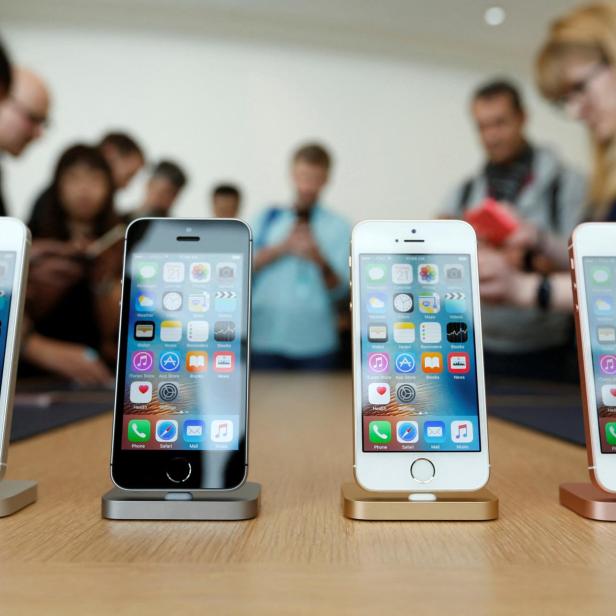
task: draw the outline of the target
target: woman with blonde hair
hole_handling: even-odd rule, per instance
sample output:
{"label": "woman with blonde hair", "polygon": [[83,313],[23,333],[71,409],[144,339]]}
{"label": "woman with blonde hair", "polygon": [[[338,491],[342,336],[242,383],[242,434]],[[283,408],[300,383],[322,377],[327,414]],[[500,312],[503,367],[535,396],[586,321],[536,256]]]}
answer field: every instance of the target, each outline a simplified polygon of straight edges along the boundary
{"label": "woman with blonde hair", "polygon": [[[573,118],[585,124],[590,136],[594,153],[593,171],[588,205],[585,216],[586,220],[605,221],[616,221],[616,2],[579,7],[553,23],[536,60],[536,78],[539,89],[546,98],[563,109]],[[480,265],[481,289],[483,299],[490,302],[506,302],[521,306],[535,306],[538,302],[544,310],[572,311],[572,297],[569,274],[557,272],[546,279],[537,274],[520,272],[514,269],[504,261],[500,262],[492,259]]]}

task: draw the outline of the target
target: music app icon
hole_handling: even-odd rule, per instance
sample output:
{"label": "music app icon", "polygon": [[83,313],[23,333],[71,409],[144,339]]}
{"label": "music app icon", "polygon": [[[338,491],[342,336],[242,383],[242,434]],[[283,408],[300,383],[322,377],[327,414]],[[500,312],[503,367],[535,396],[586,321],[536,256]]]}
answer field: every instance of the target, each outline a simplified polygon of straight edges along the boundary
{"label": "music app icon", "polygon": [[599,361],[600,368],[603,374],[614,375],[616,374],[616,355],[612,354],[605,354],[600,356]]}
{"label": "music app icon", "polygon": [[372,373],[383,373],[387,371],[389,367],[389,355],[386,353],[380,353],[370,353],[368,356],[368,365]]}
{"label": "music app icon", "polygon": [[470,420],[459,421],[461,420],[451,421],[451,438],[454,443],[471,443],[473,440],[473,424]]}
{"label": "music app icon", "polygon": [[140,372],[147,372],[151,370],[153,366],[153,353],[149,351],[140,351],[132,353],[132,366],[135,371]]}
{"label": "music app icon", "polygon": [[216,419],[212,421],[210,435],[212,442],[221,443],[230,443],[233,439],[233,422],[230,420],[224,420]]}

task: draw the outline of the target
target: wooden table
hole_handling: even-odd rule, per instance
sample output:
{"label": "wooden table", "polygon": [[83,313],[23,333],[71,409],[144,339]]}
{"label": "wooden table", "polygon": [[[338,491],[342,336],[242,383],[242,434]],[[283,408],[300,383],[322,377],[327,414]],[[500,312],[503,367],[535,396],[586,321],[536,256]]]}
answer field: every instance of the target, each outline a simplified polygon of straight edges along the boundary
{"label": "wooden table", "polygon": [[430,614],[614,614],[616,570],[616,525],[587,521],[558,505],[558,483],[586,479],[584,449],[495,420],[490,425],[492,472],[490,487],[501,499],[501,519],[485,523],[385,523],[349,521],[341,516],[340,483],[352,478],[350,380],[347,376],[258,375],[253,381],[251,478],[264,484],[261,516],[249,522],[109,522],[100,518],[100,495],[111,486],[108,474],[111,416],[106,415],[16,444],[10,452],[8,477],[39,480],[39,502],[14,516],[0,520],[0,614],[229,614]]}

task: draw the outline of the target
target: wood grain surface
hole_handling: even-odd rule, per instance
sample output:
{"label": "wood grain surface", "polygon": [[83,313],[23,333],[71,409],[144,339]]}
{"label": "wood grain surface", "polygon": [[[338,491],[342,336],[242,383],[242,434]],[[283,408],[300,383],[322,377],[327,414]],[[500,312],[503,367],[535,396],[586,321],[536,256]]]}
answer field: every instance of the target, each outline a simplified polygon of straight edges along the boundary
{"label": "wood grain surface", "polygon": [[17,444],[10,450],[8,478],[39,480],[39,502],[11,517],[0,519],[0,614],[213,614],[382,614],[399,613],[512,614],[613,614],[616,561],[616,525],[585,520],[558,505],[559,482],[587,480],[584,449],[494,419],[489,423],[492,471],[489,488],[500,497],[500,520],[492,522],[451,523],[355,522],[341,516],[340,484],[352,478],[351,385],[349,376],[259,375],[253,379],[251,418],[250,479],[263,483],[262,513],[256,520],[242,522],[113,522],[100,519],[100,497],[109,487],[110,413]]}

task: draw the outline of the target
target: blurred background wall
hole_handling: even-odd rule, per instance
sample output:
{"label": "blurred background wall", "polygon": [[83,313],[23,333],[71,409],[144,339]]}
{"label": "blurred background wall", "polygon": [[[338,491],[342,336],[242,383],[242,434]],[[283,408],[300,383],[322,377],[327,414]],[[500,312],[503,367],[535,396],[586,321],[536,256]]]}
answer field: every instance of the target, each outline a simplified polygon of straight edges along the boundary
{"label": "blurred background wall", "polygon": [[[293,0],[108,0],[0,1],[0,31],[17,63],[33,66],[47,78],[54,95],[52,123],[43,141],[18,161],[6,161],[5,191],[13,213],[26,217],[34,196],[51,176],[51,163],[64,146],[75,140],[96,140],[107,130],[117,128],[132,132],[144,145],[151,160],[166,155],[184,163],[191,176],[177,211],[177,215],[204,215],[205,193],[215,180],[238,181],[246,194],[244,215],[249,219],[263,204],[288,197],[287,163],[290,150],[305,139],[321,139],[335,154],[336,168],[326,201],[355,220],[371,217],[427,217],[435,213],[447,192],[482,160],[467,113],[469,93],[483,79],[495,75],[514,77],[524,88],[531,117],[530,134],[537,140],[557,145],[564,158],[584,168],[588,148],[581,129],[539,100],[532,81],[532,59],[550,20],[576,3],[560,0],[501,2],[507,17],[498,27],[486,24],[485,12],[491,4],[474,0],[314,0],[306,3]],[[125,207],[135,204],[141,191],[137,181],[119,200]]]}

